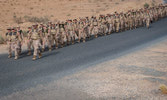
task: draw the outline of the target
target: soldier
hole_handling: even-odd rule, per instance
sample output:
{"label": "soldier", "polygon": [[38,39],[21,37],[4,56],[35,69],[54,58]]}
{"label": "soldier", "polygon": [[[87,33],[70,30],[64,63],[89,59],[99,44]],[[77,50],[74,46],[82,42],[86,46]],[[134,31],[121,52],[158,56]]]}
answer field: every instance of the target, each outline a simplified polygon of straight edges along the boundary
{"label": "soldier", "polygon": [[113,24],[112,22],[111,15],[109,13],[108,16],[107,20],[108,26],[108,34],[111,34],[113,30],[112,28]]}
{"label": "soldier", "polygon": [[59,27],[59,23],[58,21],[55,27],[56,32],[55,36],[56,48],[57,50],[58,48],[59,42],[58,38],[59,40],[59,31],[58,33]]}
{"label": "soldier", "polygon": [[150,18],[148,13],[150,12],[147,12],[145,20],[146,20],[145,24],[146,22],[146,27],[149,28],[150,22]]}
{"label": "soldier", "polygon": [[74,19],[73,22],[74,27],[73,25],[74,29],[74,33],[75,39],[73,40],[77,40],[78,38],[79,31],[78,28],[78,23],[77,19]]}
{"label": "soldier", "polygon": [[32,32],[32,28],[30,27],[28,27],[27,36],[27,42],[26,42],[27,44],[28,54],[26,54],[30,56],[31,54],[32,42],[31,36]]}
{"label": "soldier", "polygon": [[31,38],[33,42],[34,51],[33,56],[33,58],[31,59],[36,60],[37,55],[40,55],[37,57],[41,58],[42,56],[41,51],[40,53],[41,42],[40,41],[42,36],[41,31],[43,30],[38,30],[38,25],[33,25],[33,30],[32,31]]}
{"label": "soldier", "polygon": [[20,34],[17,33],[15,28],[12,28],[12,32],[11,31],[10,27],[9,29],[8,27],[8,32],[6,34],[8,46],[9,48],[8,47],[9,51],[9,55],[8,58],[11,58],[12,56],[12,52],[14,52],[15,58],[13,59],[17,60],[19,56],[19,46],[20,38],[21,40]]}
{"label": "soldier", "polygon": [[23,36],[24,38],[21,28],[20,30],[20,26],[17,26],[17,34],[21,35],[20,36],[19,43],[19,54],[21,54],[22,50]]}
{"label": "soldier", "polygon": [[103,14],[101,21],[101,30],[103,31],[101,31],[104,36],[106,35],[108,31],[107,24],[106,19],[105,21],[105,16]]}
{"label": "soldier", "polygon": [[79,31],[78,38],[78,42],[79,44],[82,38],[83,38],[83,42],[85,42],[85,37],[84,28],[84,24],[83,19],[80,19],[79,26]]}
{"label": "soldier", "polygon": [[52,48],[56,43],[56,37],[55,39],[56,35],[57,31],[56,32],[55,25],[56,24],[51,24],[51,26],[49,28],[49,33],[51,36],[51,46],[53,46],[49,48],[50,52],[52,49]]}
{"label": "soldier", "polygon": [[61,44],[61,48],[64,47],[64,41],[68,40],[67,39],[66,36],[65,27],[65,23],[63,22],[59,24],[59,31],[58,29],[59,35],[59,43]]}
{"label": "soldier", "polygon": [[94,17],[93,22],[93,26],[92,33],[96,39],[98,36],[98,22],[96,18],[97,17]]}
{"label": "soldier", "polygon": [[67,23],[67,37],[68,45],[69,45],[71,40],[72,44],[74,44],[74,40],[75,36],[74,31],[74,27],[72,21],[73,20],[68,20]]}
{"label": "soldier", "polygon": [[115,22],[116,28],[116,32],[118,33],[120,29],[120,21],[118,13],[116,16]]}
{"label": "soldier", "polygon": [[11,38],[12,35],[11,28],[8,28],[7,30],[8,32],[6,34],[7,41],[6,39],[8,47],[8,56],[9,54],[8,58],[11,58],[12,56],[12,52],[11,54],[12,51]]}
{"label": "soldier", "polygon": [[129,29],[132,30],[133,28],[133,16],[131,15],[129,15]]}
{"label": "soldier", "polygon": [[123,31],[124,29],[124,24],[125,26],[124,21],[125,23],[123,13],[122,11],[120,18],[120,30]]}

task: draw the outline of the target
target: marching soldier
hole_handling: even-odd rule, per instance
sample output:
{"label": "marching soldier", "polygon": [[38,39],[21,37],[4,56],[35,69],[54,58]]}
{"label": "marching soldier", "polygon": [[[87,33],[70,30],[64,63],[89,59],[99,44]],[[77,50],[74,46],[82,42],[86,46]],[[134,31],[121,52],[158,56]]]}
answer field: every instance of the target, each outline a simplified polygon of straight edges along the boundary
{"label": "marching soldier", "polygon": [[7,30],[8,32],[6,34],[7,41],[6,39],[8,47],[8,56],[9,54],[8,58],[11,58],[12,56],[12,51],[11,38],[12,35],[11,28],[8,28]]}
{"label": "marching soldier", "polygon": [[108,20],[107,18],[108,28],[108,34],[111,34],[113,30],[112,28],[113,24],[112,21],[111,16],[112,15],[108,14]]}
{"label": "marching soldier", "polygon": [[78,42],[79,44],[82,38],[83,38],[83,42],[85,42],[84,37],[85,39],[84,34],[84,23],[82,19],[80,19],[79,26],[79,31],[78,38]]}
{"label": "marching soldier", "polygon": [[150,24],[150,18],[148,12],[147,12],[146,16],[145,20],[146,18],[146,27],[149,28]]}
{"label": "marching soldier", "polygon": [[120,24],[119,15],[117,13],[115,21],[116,29],[117,34],[118,33],[120,29]]}
{"label": "marching soldier", "polygon": [[79,31],[78,28],[78,24],[77,19],[74,19],[73,22],[74,27],[73,25],[74,29],[74,33],[75,39],[73,40],[77,40],[78,38]]}
{"label": "marching soldier", "polygon": [[43,30],[38,30],[38,25],[33,25],[33,30],[32,31],[31,38],[33,42],[34,51],[33,56],[33,58],[31,59],[36,60],[37,58],[37,54],[39,58],[41,58],[42,56],[42,55],[40,51],[41,43],[40,41],[42,36],[41,31]]}
{"label": "marching soldier", "polygon": [[58,31],[60,36],[59,37],[59,43],[61,44],[61,48],[64,47],[65,43],[64,45],[64,41],[66,41],[67,40],[66,35],[64,23],[63,22],[59,24],[59,30]]}
{"label": "marching soldier", "polygon": [[67,41],[69,46],[71,40],[72,44],[74,44],[74,37],[75,39],[74,29],[73,25],[72,20],[68,20],[67,23]]}
{"label": "marching soldier", "polygon": [[31,54],[32,42],[31,36],[32,32],[32,28],[30,27],[28,27],[27,36],[27,42],[26,42],[27,44],[28,54],[26,54],[30,56]]}
{"label": "marching soldier", "polygon": [[21,28],[20,30],[20,26],[17,26],[17,34],[21,35],[20,36],[19,43],[19,54],[21,54],[22,50],[23,36],[24,38]]}
{"label": "marching soldier", "polygon": [[98,22],[96,18],[97,17],[94,17],[93,22],[93,28],[92,33],[96,39],[98,36]]}
{"label": "marching soldier", "polygon": [[8,27],[8,32],[6,34],[8,46],[9,51],[9,55],[8,58],[11,58],[12,56],[12,52],[14,52],[15,58],[13,59],[17,60],[19,56],[19,43],[21,39],[21,37],[19,33],[15,31],[17,30],[14,28],[13,28],[11,33],[11,29],[9,28]]}

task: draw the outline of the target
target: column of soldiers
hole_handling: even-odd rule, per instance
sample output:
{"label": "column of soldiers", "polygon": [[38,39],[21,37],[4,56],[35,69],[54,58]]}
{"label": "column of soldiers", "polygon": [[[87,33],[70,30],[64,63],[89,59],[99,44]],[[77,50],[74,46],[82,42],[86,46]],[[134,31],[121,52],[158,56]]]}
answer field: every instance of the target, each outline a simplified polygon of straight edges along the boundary
{"label": "column of soldiers", "polygon": [[[66,22],[62,22],[58,21],[55,23],[49,22],[46,24],[39,24],[41,25],[36,24],[30,27],[28,27],[27,36],[27,44],[28,54],[26,55],[31,55],[32,53],[31,51],[33,50],[33,60],[36,60],[38,55],[38,58],[41,58],[42,56],[41,52],[45,51],[47,46],[49,48],[49,52],[55,48],[56,49],[64,47],[64,46],[73,44],[77,42],[79,43],[82,42],[86,42],[86,40],[88,40],[92,37],[96,38],[99,36],[104,36],[108,34],[108,35],[112,33],[117,32],[116,33],[128,30],[131,30],[139,27],[146,26],[148,29],[151,23],[167,16],[167,6],[165,5],[160,5],[158,6],[148,8],[144,8],[137,10],[129,10],[128,12],[124,13],[123,12],[119,13],[115,12],[114,14],[101,15],[98,17],[92,16],[90,19],[89,17],[76,19],[72,20],[67,20]],[[21,47],[23,39],[23,35],[22,32],[19,27],[15,28],[7,28],[8,32],[6,33],[8,46],[9,48],[9,58],[13,57],[12,56],[12,52],[14,51],[15,59],[18,59],[20,54],[21,54]]]}

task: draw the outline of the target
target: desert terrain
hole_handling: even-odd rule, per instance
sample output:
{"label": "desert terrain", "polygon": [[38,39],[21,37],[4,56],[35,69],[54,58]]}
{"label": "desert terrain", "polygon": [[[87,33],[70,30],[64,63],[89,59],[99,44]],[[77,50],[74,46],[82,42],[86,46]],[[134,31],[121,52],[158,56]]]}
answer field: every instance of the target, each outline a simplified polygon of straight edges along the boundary
{"label": "desert terrain", "polygon": [[135,9],[142,8],[146,3],[150,5],[151,6],[156,5],[160,3],[163,3],[163,0],[0,0],[0,37],[5,37],[6,29],[8,27],[15,27],[19,25],[22,29],[26,29],[29,26],[34,23],[41,22],[46,22],[49,20],[54,22],[58,20],[62,20],[71,19],[88,16],[103,14],[112,13],[116,11],[118,12],[130,10],[128,9]]}

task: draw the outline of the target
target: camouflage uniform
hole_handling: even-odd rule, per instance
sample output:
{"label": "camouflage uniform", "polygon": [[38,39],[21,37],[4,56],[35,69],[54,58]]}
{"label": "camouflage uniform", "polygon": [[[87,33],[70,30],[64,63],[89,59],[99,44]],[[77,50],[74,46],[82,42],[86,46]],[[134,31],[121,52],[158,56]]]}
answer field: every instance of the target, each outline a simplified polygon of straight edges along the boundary
{"label": "camouflage uniform", "polygon": [[31,37],[32,31],[31,27],[28,27],[29,30],[27,32],[27,39],[26,43],[27,43],[28,54],[26,55],[31,55],[31,50],[33,46],[32,45],[32,41]]}
{"label": "camouflage uniform", "polygon": [[13,27],[12,32],[10,31],[9,30],[6,34],[8,47],[9,51],[8,49],[8,54],[9,54],[8,58],[11,58],[12,56],[12,52],[14,52],[15,58],[15,60],[18,59],[19,55],[19,45],[20,47],[19,43],[21,40],[21,38],[20,33],[19,35]]}
{"label": "camouflage uniform", "polygon": [[22,31],[18,25],[17,30],[17,34],[21,35],[20,36],[19,43],[19,53],[20,55],[22,51],[22,47],[23,37],[24,37]]}
{"label": "camouflage uniform", "polygon": [[150,18],[148,14],[147,13],[145,20],[146,18],[146,27],[149,28],[150,24]]}
{"label": "camouflage uniform", "polygon": [[96,39],[98,36],[98,31],[99,33],[98,26],[98,20],[97,22],[96,17],[93,21],[93,25],[92,36],[93,34]]}
{"label": "camouflage uniform", "polygon": [[[84,32],[84,22],[82,21],[80,21],[79,26],[79,32],[78,37],[78,41],[79,43],[82,38],[83,38],[83,41],[85,37]],[[85,41],[84,40],[84,42],[85,42]]]}
{"label": "camouflage uniform", "polygon": [[69,20],[67,24],[67,40],[69,45],[71,40],[72,44],[74,44],[75,35],[74,32],[74,28],[73,24],[71,20]]}
{"label": "camouflage uniform", "polygon": [[117,16],[115,20],[116,32],[119,32],[120,28],[120,21],[118,15]]}
{"label": "camouflage uniform", "polygon": [[68,41],[67,40],[66,34],[64,26],[64,23],[60,23],[62,24],[59,24],[59,31],[58,29],[59,35],[59,42],[61,45],[61,49],[64,45],[64,42]]}
{"label": "camouflage uniform", "polygon": [[31,38],[33,42],[34,51],[33,56],[33,61],[34,59],[35,61],[38,54],[40,59],[42,57],[42,55],[40,51],[41,43],[42,33],[41,35],[42,31],[43,30],[38,30],[37,25],[34,25],[34,29],[32,31]]}

